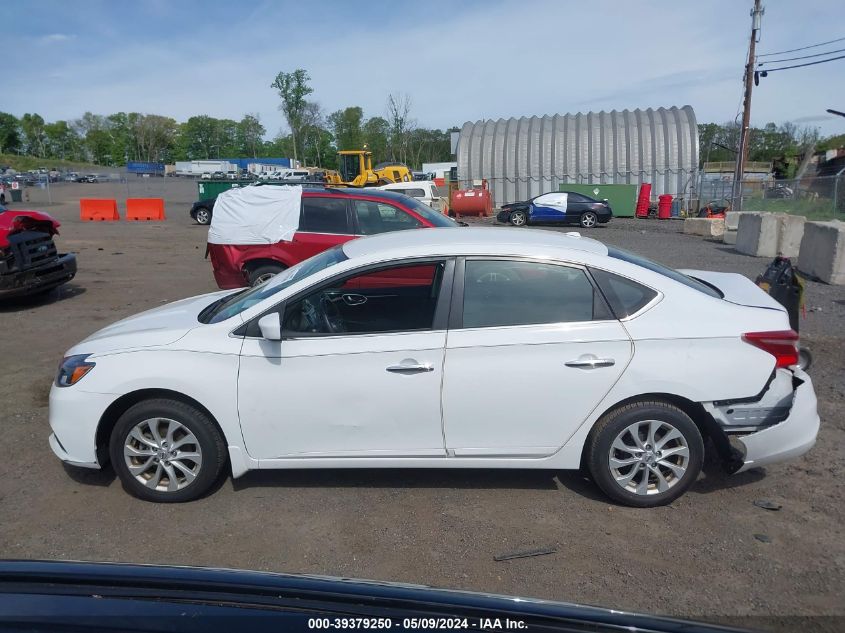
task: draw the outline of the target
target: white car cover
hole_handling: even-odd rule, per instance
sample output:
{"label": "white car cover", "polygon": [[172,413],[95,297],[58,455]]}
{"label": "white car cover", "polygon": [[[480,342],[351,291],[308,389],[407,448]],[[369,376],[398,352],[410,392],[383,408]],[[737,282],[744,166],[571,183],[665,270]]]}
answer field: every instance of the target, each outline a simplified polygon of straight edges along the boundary
{"label": "white car cover", "polygon": [[282,241],[291,241],[299,225],[302,191],[302,186],[251,185],[245,187],[235,188],[222,192],[215,201],[208,237],[208,242],[212,244],[228,244],[241,245],[272,244]]}

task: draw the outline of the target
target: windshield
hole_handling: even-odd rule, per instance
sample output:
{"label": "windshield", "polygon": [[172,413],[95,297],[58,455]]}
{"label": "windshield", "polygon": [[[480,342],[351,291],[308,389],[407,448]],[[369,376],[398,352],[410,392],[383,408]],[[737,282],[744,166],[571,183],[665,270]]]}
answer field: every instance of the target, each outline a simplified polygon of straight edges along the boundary
{"label": "windshield", "polygon": [[667,277],[710,296],[721,299],[723,295],[715,288],[699,280],[684,274],[678,271],[648,259],[625,250],[614,247],[608,247],[608,256],[625,261],[642,267]]}
{"label": "windshield", "polygon": [[200,313],[198,320],[202,323],[211,324],[220,322],[230,318],[274,295],[302,279],[348,259],[339,245],[285,270],[266,282],[225,297],[207,307]]}
{"label": "windshield", "polygon": [[401,202],[435,226],[440,227],[455,227],[460,226],[456,221],[443,214],[436,211],[429,206],[415,198],[408,196]]}

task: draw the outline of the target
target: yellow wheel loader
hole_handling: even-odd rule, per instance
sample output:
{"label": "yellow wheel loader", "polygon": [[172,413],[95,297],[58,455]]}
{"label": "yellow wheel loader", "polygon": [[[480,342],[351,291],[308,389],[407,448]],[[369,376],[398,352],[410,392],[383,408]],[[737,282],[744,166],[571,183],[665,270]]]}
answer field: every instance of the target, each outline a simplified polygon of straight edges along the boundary
{"label": "yellow wheel loader", "polygon": [[409,182],[413,180],[411,172],[407,166],[401,163],[384,162],[372,167],[372,152],[365,150],[343,150],[338,152],[339,158],[339,171],[327,170],[325,176],[327,184],[352,186],[357,187],[379,186],[397,182]]}

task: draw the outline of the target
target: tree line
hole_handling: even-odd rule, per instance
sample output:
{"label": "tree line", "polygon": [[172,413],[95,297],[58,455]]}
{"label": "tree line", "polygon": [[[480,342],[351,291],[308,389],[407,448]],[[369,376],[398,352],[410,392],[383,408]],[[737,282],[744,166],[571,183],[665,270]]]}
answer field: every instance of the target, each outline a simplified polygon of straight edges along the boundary
{"label": "tree line", "polygon": [[[412,100],[407,94],[391,93],[387,97],[383,114],[367,117],[360,106],[350,106],[326,114],[318,102],[309,98],[314,93],[307,70],[297,69],[291,72],[279,72],[269,87],[277,92],[287,128],[268,141],[267,130],[257,114],[245,114],[240,120],[215,118],[207,115],[192,116],[182,123],[163,115],[125,112],[103,115],[87,112],[79,119],[48,122],[37,113],[27,113],[20,117],[0,111],[0,153],[23,154],[46,159],[53,158],[115,166],[131,161],[167,162],[234,157],[260,158],[274,156],[293,157],[304,164],[332,169],[337,167],[337,151],[367,147],[373,154],[374,162],[397,161],[419,169],[424,162],[451,161],[450,134],[458,128],[444,130],[419,127],[412,115]],[[820,138],[817,128],[800,128],[793,123],[769,124],[750,131],[749,160],[773,162],[779,177],[790,177],[800,155],[808,151],[841,145],[842,137]],[[734,161],[739,140],[739,125],[708,123],[698,125],[700,163]]]}
{"label": "tree line", "polygon": [[337,150],[368,148],[373,154],[374,162],[401,161],[416,169],[424,162],[450,161],[450,130],[431,129],[417,126],[411,115],[411,99],[408,95],[392,94],[388,96],[384,116],[366,117],[361,106],[351,106],[326,114],[318,102],[305,99],[314,91],[308,84],[310,78],[305,70],[299,69],[289,73],[279,73],[271,87],[278,91],[281,101],[280,109],[289,128],[270,140],[266,139],[267,131],[258,114],[245,114],[240,120],[215,118],[207,115],[193,116],[181,123],[168,116],[131,112],[121,112],[105,115],[88,112],[78,119],[48,122],[38,113],[27,113],[20,117],[0,111],[0,153],[27,155],[47,159],[61,159],[110,166],[124,165],[128,161],[166,162],[236,157],[293,157],[308,165],[332,169],[337,167]]}

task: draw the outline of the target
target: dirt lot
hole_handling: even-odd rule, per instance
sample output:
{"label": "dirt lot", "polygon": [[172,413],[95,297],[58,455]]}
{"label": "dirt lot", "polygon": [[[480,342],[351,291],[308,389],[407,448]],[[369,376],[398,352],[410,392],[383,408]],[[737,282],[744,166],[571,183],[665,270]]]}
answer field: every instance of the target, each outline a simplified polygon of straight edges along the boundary
{"label": "dirt lot", "polygon": [[[215,289],[209,263],[203,260],[206,229],[192,223],[186,212],[195,195],[195,183],[170,180],[166,192],[168,220],[162,223],[82,223],[78,219],[79,196],[127,196],[126,184],[71,184],[53,187],[50,207],[42,190],[31,191],[31,203],[14,206],[46,209],[63,223],[59,249],[77,252],[80,270],[75,280],[48,298],[0,305],[3,335],[0,346],[6,377],[0,384],[0,523],[0,557],[80,559],[221,566],[381,579],[537,597],[692,617],[776,616],[773,620],[743,619],[741,625],[789,630],[796,625],[788,616],[814,615],[845,616],[845,545],[842,479],[845,475],[845,332],[845,289],[810,283],[802,333],[815,354],[814,375],[823,425],[817,446],[803,460],[727,478],[711,467],[691,491],[670,507],[640,511],[611,505],[579,475],[548,472],[322,471],[252,473],[234,482],[228,479],[214,495],[188,505],[154,505],[130,498],[110,473],[65,469],[48,449],[47,397],[57,362],[68,347],[108,323],[162,303]],[[679,234],[680,222],[618,220],[590,235],[674,265],[758,274],[768,262],[738,254],[729,247]],[[558,548],[554,555],[495,563],[494,554],[546,546]],[[129,194],[158,193],[161,183],[130,183]],[[752,503],[766,498],[784,505],[780,512],[765,511]],[[820,619],[810,625],[834,631],[845,619]]]}

